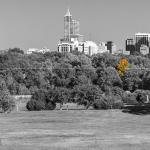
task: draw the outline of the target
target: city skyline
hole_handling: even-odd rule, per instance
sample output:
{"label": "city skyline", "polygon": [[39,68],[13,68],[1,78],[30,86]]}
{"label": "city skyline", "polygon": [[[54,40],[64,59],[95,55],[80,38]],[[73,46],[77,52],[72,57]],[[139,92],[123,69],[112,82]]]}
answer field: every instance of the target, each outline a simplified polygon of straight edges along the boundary
{"label": "city skyline", "polygon": [[66,0],[54,0],[56,1],[48,0],[32,0],[28,1],[22,0],[0,0],[0,19],[1,23],[0,28],[0,49],[4,49],[16,47],[27,49],[31,47],[41,48],[45,46],[53,50],[57,50],[57,46],[59,38],[63,35],[63,30],[64,26],[63,22],[63,18],[65,14],[68,7],[70,7],[71,14],[75,17],[74,18],[80,21],[80,32],[84,35],[86,40],[91,40],[97,42],[110,40],[115,42],[118,48],[125,48],[125,40],[128,36],[130,38],[134,33],[139,32],[150,32],[150,22],[148,19],[148,15],[150,11],[148,7],[150,3],[148,0],[142,0],[144,1],[136,0],[127,1],[119,0],[114,0],[113,2],[109,0],[81,0],[83,1],[75,0],[77,1],[70,0],[70,3]]}

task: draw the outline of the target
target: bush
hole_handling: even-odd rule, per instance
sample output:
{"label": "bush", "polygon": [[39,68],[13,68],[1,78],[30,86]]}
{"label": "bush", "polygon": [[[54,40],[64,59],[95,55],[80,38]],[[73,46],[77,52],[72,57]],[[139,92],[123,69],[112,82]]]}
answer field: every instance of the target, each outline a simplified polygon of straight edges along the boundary
{"label": "bush", "polygon": [[100,88],[97,86],[92,85],[88,84],[83,84],[85,85],[80,85],[75,87],[72,92],[73,96],[74,102],[80,105],[84,105],[86,108],[87,109],[95,103],[95,101],[100,99],[101,97],[102,92]]}
{"label": "bush", "polygon": [[145,103],[147,100],[147,94],[149,99],[150,97],[150,91],[148,90],[137,90],[135,91],[134,92],[135,97],[136,95],[136,99],[138,103]]}
{"label": "bush", "polygon": [[45,105],[46,101],[45,103],[46,95],[46,91],[44,90],[39,90],[35,91],[35,92],[32,96],[30,101],[27,103],[26,108],[30,111],[37,111],[44,110],[45,109]]}
{"label": "bush", "polygon": [[116,86],[114,87],[113,88],[112,86],[111,91],[114,96],[120,96],[122,99],[123,95],[124,92],[122,88]]}
{"label": "bush", "polygon": [[36,91],[32,94],[32,98],[30,99],[34,100],[39,101],[44,101],[45,103],[47,91],[45,90],[40,89]]}
{"label": "bush", "polygon": [[31,111],[35,110],[35,105],[36,101],[31,100],[29,101],[28,101],[26,106],[27,110]]}
{"label": "bush", "polygon": [[30,111],[38,111],[46,109],[45,108],[45,103],[42,101],[31,100],[27,103],[26,108]]}
{"label": "bush", "polygon": [[136,95],[135,94],[128,91],[127,93],[126,91],[123,95],[123,102],[130,105],[135,104],[137,104]]}
{"label": "bush", "polygon": [[1,102],[1,107],[3,111],[4,112],[8,111],[12,111],[15,107],[15,103],[11,98],[10,100],[6,100]]}
{"label": "bush", "polygon": [[50,102],[46,104],[46,110],[54,110],[56,107],[56,103],[52,102]]}
{"label": "bush", "polygon": [[104,109],[110,109],[110,106],[107,101],[104,97],[100,97],[102,98],[96,100],[93,105],[93,108],[97,110]]}
{"label": "bush", "polygon": [[96,109],[121,109],[123,106],[122,98],[119,96],[109,95],[107,96],[103,96],[99,99],[97,99],[93,105],[93,108]]}
{"label": "bush", "polygon": [[122,109],[123,107],[123,102],[121,98],[122,97],[116,96],[112,97],[113,100],[111,101],[113,101],[112,106],[113,109]]}
{"label": "bush", "polygon": [[121,109],[123,106],[123,102],[121,96],[117,95],[112,95],[110,98],[110,102],[112,110],[113,109]]}
{"label": "bush", "polygon": [[35,110],[40,111],[41,110],[45,110],[45,103],[42,101],[36,101],[35,105],[36,103],[35,108]]}
{"label": "bush", "polygon": [[59,98],[56,96],[58,95],[58,91],[57,91],[53,89],[49,89],[49,91],[43,90],[37,90],[32,96],[31,100],[27,103],[26,107],[29,111],[33,111],[48,110],[54,110],[56,107],[56,103],[54,101]]}

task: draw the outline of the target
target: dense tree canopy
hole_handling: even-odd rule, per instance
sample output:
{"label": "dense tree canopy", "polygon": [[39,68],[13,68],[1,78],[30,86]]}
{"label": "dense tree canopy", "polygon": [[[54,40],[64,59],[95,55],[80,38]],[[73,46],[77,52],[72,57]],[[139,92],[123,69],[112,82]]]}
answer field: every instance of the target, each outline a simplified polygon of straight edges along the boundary
{"label": "dense tree canopy", "polygon": [[[107,53],[94,55],[90,57],[85,55],[81,53],[76,52],[63,54],[56,52],[48,52],[44,54],[40,53],[34,53],[29,55],[25,54],[22,50],[18,48],[14,48],[0,55],[0,68],[1,84],[4,83],[7,90],[2,90],[5,95],[25,95],[32,94],[33,96],[30,103],[28,105],[29,110],[38,109],[38,110],[45,109],[51,109],[55,108],[55,103],[59,103],[74,102],[78,104],[83,105],[87,108],[93,105],[93,107],[97,108],[101,108],[100,105],[112,107],[116,107],[114,104],[116,99],[123,99],[124,92],[127,91],[133,92],[138,89],[145,90],[150,90],[149,83],[150,85],[150,73],[148,69],[150,68],[150,62],[149,55],[145,56],[139,55],[132,55],[128,56],[120,55],[112,55]],[[126,60],[125,66],[122,70],[123,62],[122,60]],[[119,106],[121,103],[119,100]]]}

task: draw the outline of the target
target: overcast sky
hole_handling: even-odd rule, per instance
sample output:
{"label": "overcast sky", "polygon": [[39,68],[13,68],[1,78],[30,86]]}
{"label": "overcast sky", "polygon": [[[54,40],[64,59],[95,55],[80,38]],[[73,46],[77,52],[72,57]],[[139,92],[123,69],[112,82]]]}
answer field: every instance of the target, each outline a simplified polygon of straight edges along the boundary
{"label": "overcast sky", "polygon": [[69,5],[73,19],[80,20],[80,34],[85,35],[85,40],[92,40],[96,42],[103,41],[111,40],[116,43],[118,48],[124,48],[124,42],[127,37],[131,37],[137,32],[150,32],[150,0],[0,0],[0,49],[4,49],[8,48],[19,47],[23,49],[32,48],[41,48],[46,46],[52,50],[56,50],[59,39],[63,37],[63,31],[64,27],[63,18],[65,14]]}

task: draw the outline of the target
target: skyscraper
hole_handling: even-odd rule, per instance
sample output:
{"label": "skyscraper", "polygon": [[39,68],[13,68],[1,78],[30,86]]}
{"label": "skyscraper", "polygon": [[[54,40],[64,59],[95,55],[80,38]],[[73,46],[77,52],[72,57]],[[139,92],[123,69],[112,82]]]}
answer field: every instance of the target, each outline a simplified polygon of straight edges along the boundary
{"label": "skyscraper", "polygon": [[[60,39],[58,46],[58,52],[65,53],[76,51],[83,53],[87,55],[91,55],[99,53],[98,52],[98,47],[96,43],[91,41],[83,41],[83,37],[84,36],[80,35],[79,30],[79,21],[73,20],[72,16],[68,8],[67,12],[64,17],[64,38]],[[114,46],[113,44],[112,46]]]}
{"label": "skyscraper", "polygon": [[83,36],[79,34],[79,22],[75,20],[72,19],[72,16],[69,9],[68,9],[64,17],[64,37],[61,39],[60,40],[58,46],[58,51],[63,53],[70,52],[79,48],[79,45],[82,45],[83,41]]}
{"label": "skyscraper", "polygon": [[150,34],[148,33],[139,33],[135,34],[135,47],[136,51],[140,52],[140,48],[143,44],[144,45],[148,47],[150,46]]}
{"label": "skyscraper", "polygon": [[71,16],[70,12],[68,8],[66,15],[64,17],[64,39],[67,39],[65,40],[70,41],[71,28],[72,18],[72,14]]}
{"label": "skyscraper", "polygon": [[78,38],[79,36],[79,22],[75,20],[72,19],[72,16],[69,9],[68,8],[66,15],[64,17],[64,39],[68,40],[66,41],[71,41],[72,38]]}

